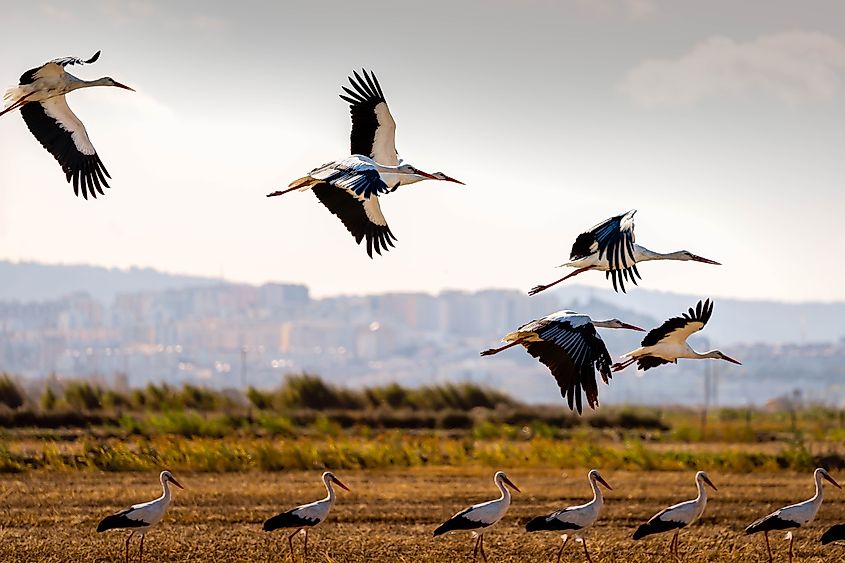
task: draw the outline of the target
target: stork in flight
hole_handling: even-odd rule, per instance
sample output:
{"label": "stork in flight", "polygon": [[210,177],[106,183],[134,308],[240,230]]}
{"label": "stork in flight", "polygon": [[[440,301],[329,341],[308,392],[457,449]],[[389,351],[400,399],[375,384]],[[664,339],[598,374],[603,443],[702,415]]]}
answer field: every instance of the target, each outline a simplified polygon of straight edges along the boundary
{"label": "stork in flight", "polygon": [[495,525],[506,514],[511,502],[511,495],[508,486],[520,493],[519,488],[509,479],[503,471],[497,471],[494,477],[494,482],[501,494],[499,498],[471,506],[457,513],[433,531],[435,537],[451,531],[471,531],[473,536],[476,540],[473,552],[473,561],[475,561],[479,553],[486,563],[487,559],[483,546],[483,536],[485,531]]}
{"label": "stork in flight", "polygon": [[463,183],[440,172],[429,174],[401,160],[395,148],[395,122],[388,107],[380,85],[374,73],[362,70],[363,77],[355,71],[349,79],[352,89],[344,86],[340,97],[350,105],[352,123],[351,136],[351,156],[316,168],[307,175],[292,182],[287,189],[271,193],[266,197],[274,197],[296,190],[302,191],[311,190],[325,207],[338,217],[359,245],[366,238],[368,256],[372,257],[373,249],[378,255],[394,246],[393,241],[397,240],[391,231],[381,210],[378,197],[394,191],[399,187],[428,179],[447,181],[463,185]]}
{"label": "stork in flight", "polygon": [[680,317],[670,318],[657,328],[651,330],[643,339],[640,347],[624,355],[628,359],[612,366],[613,371],[620,371],[636,361],[639,370],[647,370],[668,363],[676,363],[679,358],[698,359],[718,359],[741,365],[741,363],[718,350],[701,353],[697,352],[690,347],[687,340],[691,335],[703,329],[712,315],[713,304],[708,298],[705,302],[699,301],[695,309],[691,308]]}
{"label": "stork in flight", "polygon": [[684,250],[668,253],[661,253],[652,251],[635,243],[634,226],[635,209],[625,213],[611,218],[593,227],[590,231],[580,234],[576,239],[571,250],[570,261],[560,266],[574,268],[575,271],[549,284],[536,286],[529,291],[529,295],[534,295],[583,272],[590,270],[604,271],[607,277],[612,279],[614,290],[626,292],[624,280],[629,280],[637,286],[637,278],[642,279],[636,267],[637,262],[658,260],[693,261],[716,265],[721,264]]}
{"label": "stork in flight", "polygon": [[705,484],[717,491],[715,486],[704,471],[697,471],[695,478],[698,494],[696,498],[688,501],[682,502],[667,508],[655,515],[644,524],[638,527],[633,536],[633,540],[639,540],[650,535],[662,533],[669,531],[675,531],[670,544],[670,551],[676,559],[680,559],[678,552],[678,538],[680,530],[688,526],[698,519],[703,515],[707,501],[707,495]]}
{"label": "stork in flight", "polygon": [[31,132],[47,151],[51,153],[61,166],[68,182],[73,184],[74,192],[78,197],[80,189],[85,200],[89,194],[94,198],[104,194],[102,187],[109,188],[107,178],[111,178],[88,136],[85,126],[71,110],[66,102],[65,94],[83,88],[98,86],[111,86],[133,91],[133,89],[108,77],[90,81],[80,79],[65,71],[66,66],[94,63],[100,56],[99,51],[87,60],[71,57],[55,59],[26,72],[21,76],[19,85],[6,91],[4,98],[6,105],[0,116],[19,108],[23,118]]}
{"label": "stork in flight", "polygon": [[582,541],[585,555],[588,563],[592,562],[591,558],[587,549],[586,538],[580,535],[593,525],[599,516],[603,505],[603,495],[598,485],[599,482],[608,489],[612,490],[611,486],[603,479],[598,470],[592,469],[588,474],[588,480],[593,492],[593,499],[585,504],[564,508],[544,516],[539,516],[529,521],[526,526],[527,532],[544,531],[565,532],[562,536],[563,542],[557,554],[556,563],[560,563],[561,556],[568,541],[569,537],[567,532],[577,532],[576,539]]}
{"label": "stork in flight", "polygon": [[[830,475],[824,468],[818,468],[814,470],[815,495],[808,500],[779,509],[772,513],[755,521],[745,529],[746,534],[752,534],[763,531],[765,539],[769,563],[773,561],[768,535],[769,531],[789,530],[805,526],[815,519],[823,499],[823,492],[822,479],[826,480],[838,488],[842,488]],[[793,559],[793,545],[794,539],[791,531],[786,534],[789,541],[788,559],[791,563]]]}
{"label": "stork in flight", "polygon": [[349,491],[349,488],[332,473],[327,471],[323,473],[321,479],[327,491],[327,497],[308,504],[302,505],[276,515],[265,521],[262,528],[268,532],[278,529],[294,529],[293,533],[288,535],[288,541],[292,561],[295,561],[292,540],[297,533],[304,531],[304,558],[307,559],[308,529],[320,524],[327,518],[335,500],[335,494],[332,484],[336,484],[343,489]]}
{"label": "stork in flight", "polygon": [[595,329],[600,328],[626,329],[640,331],[644,329],[617,320],[593,321],[589,316],[571,311],[563,310],[530,322],[507,334],[502,340],[509,344],[481,352],[482,356],[492,355],[520,344],[526,348],[527,352],[549,368],[570,408],[582,414],[582,389],[585,394],[590,408],[595,409],[598,404],[598,389],[596,379],[596,369],[600,372],[605,385],[611,377],[611,358],[603,341]]}
{"label": "stork in flight", "polygon": [[141,534],[139,553],[139,562],[142,563],[144,539],[147,532],[161,521],[170,503],[171,493],[168,484],[172,483],[181,489],[185,488],[173,477],[170,471],[164,471],[160,472],[160,481],[163,491],[160,497],[152,501],[133,505],[115,514],[108,516],[101,521],[96,529],[98,533],[113,529],[130,529],[131,532],[125,541],[125,562],[129,562],[129,542],[136,532]]}

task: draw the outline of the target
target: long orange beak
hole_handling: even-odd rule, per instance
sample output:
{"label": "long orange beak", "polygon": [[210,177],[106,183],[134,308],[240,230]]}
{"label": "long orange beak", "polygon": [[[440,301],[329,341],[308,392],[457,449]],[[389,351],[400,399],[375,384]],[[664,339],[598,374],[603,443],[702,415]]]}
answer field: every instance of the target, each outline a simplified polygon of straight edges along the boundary
{"label": "long orange beak", "polygon": [[720,263],[700,256],[694,255],[692,255],[692,260],[694,261],[715,265],[723,265]]}
{"label": "long orange beak", "polygon": [[114,84],[114,86],[120,88],[135,92],[136,91],[132,88],[128,86],[121,83],[119,83],[115,81]]}
{"label": "long orange beak", "polygon": [[453,178],[441,173],[443,177],[438,179],[445,181],[456,183],[461,185],[465,185],[465,183]]}
{"label": "long orange beak", "polygon": [[632,325],[625,323],[621,323],[622,327],[620,328],[628,329],[636,331],[645,331],[645,329]]}
{"label": "long orange beak", "polygon": [[336,477],[332,477],[332,481],[345,490],[351,492],[349,488],[337,478]]}
{"label": "long orange beak", "polygon": [[727,356],[723,354],[723,359],[730,362],[738,365],[742,365],[743,364],[739,361]]}

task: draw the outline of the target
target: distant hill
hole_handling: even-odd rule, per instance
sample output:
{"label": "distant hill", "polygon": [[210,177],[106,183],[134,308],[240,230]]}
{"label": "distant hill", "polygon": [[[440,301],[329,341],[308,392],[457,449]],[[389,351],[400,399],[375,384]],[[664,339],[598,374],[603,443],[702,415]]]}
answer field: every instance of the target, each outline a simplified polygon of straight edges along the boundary
{"label": "distant hill", "polygon": [[18,262],[0,261],[0,301],[19,301],[24,302],[54,300],[73,293],[84,292],[105,303],[111,302],[116,294],[141,291],[154,291],[219,284],[219,280],[207,278],[169,274],[146,268],[132,268],[125,270],[85,265],[50,265],[31,262]]}

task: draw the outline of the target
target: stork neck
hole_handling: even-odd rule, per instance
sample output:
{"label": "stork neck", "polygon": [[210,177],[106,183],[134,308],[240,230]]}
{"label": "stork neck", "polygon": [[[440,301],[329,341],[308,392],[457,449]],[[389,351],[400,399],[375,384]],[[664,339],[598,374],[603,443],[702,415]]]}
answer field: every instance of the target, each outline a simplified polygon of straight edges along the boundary
{"label": "stork neck", "polygon": [[822,503],[823,495],[823,491],[822,476],[820,472],[815,475],[815,493],[811,500],[816,504]]}
{"label": "stork neck", "polygon": [[171,496],[170,488],[169,487],[169,483],[166,479],[162,479],[161,483],[162,487],[162,494],[160,498],[162,500],[166,503],[169,503]]}
{"label": "stork neck", "polygon": [[667,253],[659,253],[638,245],[635,245],[635,254],[638,262],[642,261],[661,260],[688,260],[688,256],[683,251],[679,251]]}
{"label": "stork neck", "polygon": [[594,495],[593,502],[594,503],[599,505],[603,504],[603,494],[595,478],[590,478],[590,484]]}
{"label": "stork neck", "polygon": [[71,79],[68,85],[68,91],[72,91],[83,88],[99,86],[110,86],[113,84],[106,78],[102,78],[94,80],[88,81],[84,80],[71,76]]}
{"label": "stork neck", "polygon": [[332,485],[331,480],[327,479],[323,481],[327,491],[327,495],[324,500],[333,503],[335,500],[335,492]]}
{"label": "stork neck", "polygon": [[501,481],[497,479],[496,484],[499,489],[501,493],[500,500],[504,500],[509,504],[511,499],[511,494],[509,490],[505,484]]}
{"label": "stork neck", "polygon": [[695,501],[699,504],[706,503],[707,499],[707,493],[705,484],[702,479],[697,479],[696,483],[698,491],[698,495]]}

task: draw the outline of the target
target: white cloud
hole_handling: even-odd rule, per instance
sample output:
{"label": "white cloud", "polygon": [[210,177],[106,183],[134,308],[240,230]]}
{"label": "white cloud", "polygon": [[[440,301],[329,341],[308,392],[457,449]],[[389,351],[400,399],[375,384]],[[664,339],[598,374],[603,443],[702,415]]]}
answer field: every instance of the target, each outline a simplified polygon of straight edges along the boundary
{"label": "white cloud", "polygon": [[833,99],[841,92],[845,65],[845,44],[833,37],[817,32],[792,31],[761,36],[752,41],[741,43],[726,37],[711,37],[695,46],[689,53],[677,59],[648,60],[629,71],[619,88],[637,103],[644,106],[681,106],[690,105],[705,99],[720,98],[749,98],[770,97],[790,104]]}

